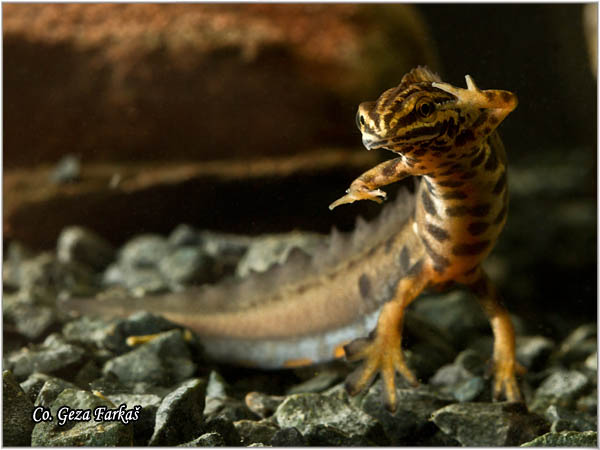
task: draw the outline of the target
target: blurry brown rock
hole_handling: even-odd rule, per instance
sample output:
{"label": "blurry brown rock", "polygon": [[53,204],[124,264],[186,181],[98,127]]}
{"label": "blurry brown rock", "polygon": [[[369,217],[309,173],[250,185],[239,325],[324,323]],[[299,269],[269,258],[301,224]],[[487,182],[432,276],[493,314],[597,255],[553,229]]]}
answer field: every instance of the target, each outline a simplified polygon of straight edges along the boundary
{"label": "blurry brown rock", "polygon": [[[323,199],[324,208],[357,174],[375,161],[373,154],[354,159],[355,152],[363,153],[354,120],[357,104],[394,85],[407,70],[420,63],[436,67],[436,58],[426,29],[415,7],[406,5],[310,4],[5,4],[3,9],[4,91],[4,234],[43,248],[53,244],[62,227],[74,224],[87,226],[115,242],[138,230],[163,230],[184,220],[199,227],[225,228],[245,223],[244,211],[264,216],[263,208],[278,218],[264,221],[271,224],[294,220],[283,228],[300,227],[301,206],[271,198],[273,192],[287,192],[302,203],[312,221],[315,195]],[[65,183],[62,169],[50,170],[67,155],[78,164]],[[298,187],[298,181],[276,184],[287,176],[302,177],[309,175],[305,186]],[[265,158],[274,160],[257,179],[255,169]],[[239,200],[244,207],[229,206]],[[298,163],[297,157],[311,160]]]}
{"label": "blurry brown rock", "polygon": [[4,10],[4,168],[55,161],[66,153],[80,154],[83,162],[102,160],[193,160],[223,159],[243,155],[271,155],[292,154],[315,146],[356,144],[353,120],[356,104],[397,83],[402,74],[416,64],[435,64],[423,23],[412,5],[387,5],[143,4],[6,4]]}

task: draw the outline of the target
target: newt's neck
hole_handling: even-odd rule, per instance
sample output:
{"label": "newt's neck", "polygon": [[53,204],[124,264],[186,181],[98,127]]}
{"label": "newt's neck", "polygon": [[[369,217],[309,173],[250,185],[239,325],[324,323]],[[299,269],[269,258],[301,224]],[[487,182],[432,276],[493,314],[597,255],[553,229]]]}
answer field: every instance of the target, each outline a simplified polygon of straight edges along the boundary
{"label": "newt's neck", "polygon": [[444,163],[435,171],[424,175],[418,192],[416,214],[417,232],[431,260],[432,266],[440,282],[459,277],[478,266],[492,249],[505,223],[508,204],[508,195],[505,153],[498,135],[495,133],[477,147],[464,158]]}

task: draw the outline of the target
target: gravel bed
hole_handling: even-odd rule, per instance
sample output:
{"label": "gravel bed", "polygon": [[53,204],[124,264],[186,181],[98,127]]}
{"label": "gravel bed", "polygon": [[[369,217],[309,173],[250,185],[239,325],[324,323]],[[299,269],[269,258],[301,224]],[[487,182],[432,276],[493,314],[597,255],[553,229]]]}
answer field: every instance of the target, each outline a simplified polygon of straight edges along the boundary
{"label": "gravel bed", "polygon": [[[14,241],[6,248],[3,274],[4,288],[3,421],[4,445],[65,446],[83,445],[96,446],[364,446],[379,445],[406,446],[597,446],[597,323],[582,323],[561,339],[543,334],[515,316],[518,333],[518,359],[529,371],[520,379],[527,405],[491,402],[488,363],[492,341],[488,324],[475,301],[463,292],[424,297],[415,302],[406,316],[405,336],[407,361],[422,382],[419,388],[398,387],[399,409],[392,415],[385,410],[379,380],[366,391],[351,399],[343,388],[343,380],[352,368],[343,361],[314,367],[275,371],[252,370],[216,365],[204,358],[201,344],[192,333],[150,312],[138,312],[127,318],[72,317],[56,307],[57,299],[119,292],[135,296],[181,290],[191,286],[264,269],[284,259],[291,247],[298,246],[309,252],[327,238],[310,234],[277,235],[255,239],[201,231],[182,224],[168,236],[138,235],[118,250],[89,230],[74,226],[62,232],[55,251],[36,254]],[[156,334],[154,339],[131,348],[125,343],[129,336]],[[100,423],[94,414],[104,414]]]}

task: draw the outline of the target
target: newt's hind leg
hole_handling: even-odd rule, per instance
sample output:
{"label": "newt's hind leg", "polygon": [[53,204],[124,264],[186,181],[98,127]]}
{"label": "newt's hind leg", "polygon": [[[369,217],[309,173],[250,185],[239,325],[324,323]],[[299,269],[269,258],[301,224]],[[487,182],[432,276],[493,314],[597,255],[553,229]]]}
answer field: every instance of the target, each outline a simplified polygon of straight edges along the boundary
{"label": "newt's hind leg", "polygon": [[483,270],[479,269],[466,284],[477,297],[490,322],[494,336],[493,365],[494,378],[493,391],[493,397],[496,401],[503,398],[512,402],[519,402],[523,401],[516,379],[516,372],[522,373],[526,370],[516,362],[515,353],[515,336],[513,326],[509,315],[496,288]]}
{"label": "newt's hind leg", "polygon": [[424,287],[424,282],[419,278],[403,278],[397,286],[395,297],[383,306],[378,321],[376,328],[369,338],[362,338],[354,340],[344,348],[348,361],[364,360],[361,366],[348,376],[346,383],[346,388],[351,395],[355,395],[370,385],[377,373],[382,376],[384,400],[387,409],[393,412],[396,408],[396,389],[395,376],[397,372],[413,385],[418,385],[417,380],[405,363],[401,347],[402,341],[402,327],[405,308],[414,300]]}

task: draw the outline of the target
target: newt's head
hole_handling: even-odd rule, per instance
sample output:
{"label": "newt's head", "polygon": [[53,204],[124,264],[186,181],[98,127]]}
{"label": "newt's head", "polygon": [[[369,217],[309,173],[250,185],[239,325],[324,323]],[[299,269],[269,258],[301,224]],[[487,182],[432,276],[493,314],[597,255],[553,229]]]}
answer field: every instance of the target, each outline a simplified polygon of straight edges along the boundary
{"label": "newt's head", "polygon": [[430,161],[445,159],[445,155],[453,153],[453,157],[458,157],[462,150],[470,149],[492,134],[499,124],[517,105],[516,96],[508,91],[491,90],[481,91],[476,87],[472,79],[467,75],[467,89],[457,88],[441,82],[438,76],[425,67],[418,67],[404,76],[399,86],[385,91],[375,102],[364,102],[359,106],[356,118],[357,124],[362,134],[363,143],[367,149],[384,148],[407,156],[422,157]]}

